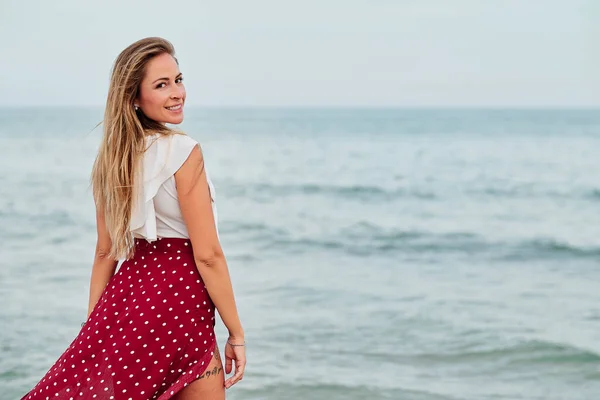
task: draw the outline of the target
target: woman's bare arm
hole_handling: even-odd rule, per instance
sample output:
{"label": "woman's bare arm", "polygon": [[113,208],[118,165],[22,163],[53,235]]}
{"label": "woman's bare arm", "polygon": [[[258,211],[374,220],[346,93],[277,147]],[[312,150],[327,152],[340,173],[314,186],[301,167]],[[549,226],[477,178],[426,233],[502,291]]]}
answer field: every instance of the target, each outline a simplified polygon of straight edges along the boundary
{"label": "woman's bare arm", "polygon": [[97,232],[97,241],[91,275],[88,311],[87,316],[89,317],[107,284],[110,279],[114,274],[119,261],[107,257],[112,244],[108,231],[106,227],[104,215],[101,209],[97,208],[96,212]]}
{"label": "woman's bare arm", "polygon": [[191,152],[188,158],[175,175],[178,197],[182,214],[188,231],[194,254],[196,265],[212,300],[229,332],[232,339],[244,341],[244,332],[238,314],[227,263],[218,239],[212,207],[212,202],[204,166],[203,155],[198,145]]}

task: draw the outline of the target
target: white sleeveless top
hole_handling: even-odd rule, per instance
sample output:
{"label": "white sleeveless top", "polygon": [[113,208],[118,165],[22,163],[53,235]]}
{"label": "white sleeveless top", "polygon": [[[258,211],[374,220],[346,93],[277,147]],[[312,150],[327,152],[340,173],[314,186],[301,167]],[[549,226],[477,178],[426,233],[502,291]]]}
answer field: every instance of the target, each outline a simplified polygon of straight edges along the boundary
{"label": "white sleeveless top", "polygon": [[[147,136],[146,147],[138,177],[136,191],[130,222],[130,230],[136,238],[144,238],[151,243],[161,237],[189,238],[188,232],[180,210],[176,187],[174,174],[184,163],[198,142],[186,135],[176,134],[165,136],[156,134]],[[215,200],[215,190],[205,165],[205,171],[208,182],[215,222],[217,225],[217,212]]]}

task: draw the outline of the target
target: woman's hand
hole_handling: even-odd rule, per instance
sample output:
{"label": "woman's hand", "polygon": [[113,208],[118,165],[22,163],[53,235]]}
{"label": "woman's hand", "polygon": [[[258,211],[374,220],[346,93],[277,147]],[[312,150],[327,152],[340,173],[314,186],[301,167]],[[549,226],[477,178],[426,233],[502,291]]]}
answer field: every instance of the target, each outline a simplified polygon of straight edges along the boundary
{"label": "woman's hand", "polygon": [[235,371],[234,375],[225,381],[226,390],[242,379],[244,374],[246,363],[246,355],[244,341],[230,336],[225,347],[225,372],[228,374],[232,372],[232,362],[235,362]]}

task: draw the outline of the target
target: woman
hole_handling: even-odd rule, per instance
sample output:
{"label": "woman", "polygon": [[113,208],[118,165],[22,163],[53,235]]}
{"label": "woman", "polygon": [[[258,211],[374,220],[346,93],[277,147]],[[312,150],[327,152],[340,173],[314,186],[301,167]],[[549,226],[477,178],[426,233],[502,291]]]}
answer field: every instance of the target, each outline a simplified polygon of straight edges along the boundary
{"label": "woman", "polygon": [[[162,38],[146,38],[132,44],[119,55],[113,67],[104,119],[104,134],[92,172],[91,180],[96,208],[97,242],[91,276],[88,318],[79,334],[41,380],[23,399],[197,399],[225,399],[225,389],[242,379],[246,362],[243,331],[238,315],[227,265],[219,242],[214,188],[205,168],[201,148],[194,139],[164,125],[182,123],[186,94],[172,45]],[[214,333],[215,307],[230,333],[225,346],[225,372],[229,374],[235,363],[235,374],[226,380]],[[117,263],[122,259],[123,263],[115,275]]]}

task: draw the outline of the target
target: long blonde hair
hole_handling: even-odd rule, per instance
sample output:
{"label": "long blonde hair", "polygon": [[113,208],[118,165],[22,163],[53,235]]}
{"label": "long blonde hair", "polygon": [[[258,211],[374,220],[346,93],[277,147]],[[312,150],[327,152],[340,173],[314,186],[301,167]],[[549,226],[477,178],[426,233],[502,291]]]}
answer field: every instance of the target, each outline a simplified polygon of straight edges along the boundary
{"label": "long blonde hair", "polygon": [[103,122],[103,135],[93,167],[90,180],[93,188],[93,195],[96,206],[103,214],[112,244],[110,251],[106,256],[115,259],[129,258],[133,255],[134,240],[129,228],[133,203],[135,196],[136,179],[141,157],[145,151],[146,135],[151,134],[169,135],[178,132],[144,115],[141,111],[134,108],[134,102],[138,95],[141,82],[144,76],[147,63],[155,56],[167,53],[175,58],[174,46],[168,41],[157,37],[148,37],[140,40],[130,45],[120,53],[113,65]]}

